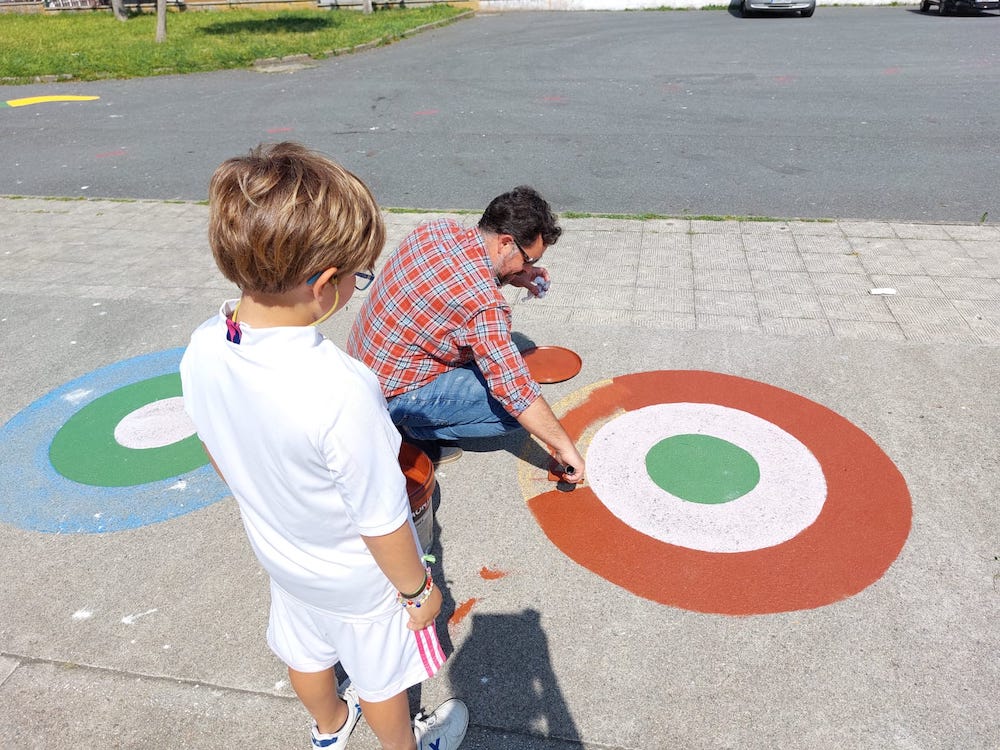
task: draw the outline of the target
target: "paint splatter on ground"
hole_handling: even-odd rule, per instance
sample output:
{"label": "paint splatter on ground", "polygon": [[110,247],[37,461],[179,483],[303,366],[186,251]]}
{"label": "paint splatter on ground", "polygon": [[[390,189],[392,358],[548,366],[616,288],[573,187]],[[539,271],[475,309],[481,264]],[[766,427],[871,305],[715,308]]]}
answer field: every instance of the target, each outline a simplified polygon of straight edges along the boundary
{"label": "paint splatter on ground", "polygon": [[47,95],[43,96],[30,97],[6,100],[3,104],[9,107],[19,107],[42,103],[55,102],[70,102],[91,101],[101,98],[97,96],[57,95]]}
{"label": "paint splatter on ground", "polygon": [[453,629],[458,627],[479,600],[476,598],[471,598],[458,605],[454,612],[449,619],[448,624],[448,629]]}
{"label": "paint splatter on ground", "polygon": [[485,580],[497,580],[505,577],[509,574],[505,571],[488,568],[484,566],[480,571],[480,576]]}
{"label": "paint splatter on ground", "polygon": [[135,623],[138,619],[159,611],[155,608],[139,613],[125,616],[121,618],[122,624],[130,625]]}

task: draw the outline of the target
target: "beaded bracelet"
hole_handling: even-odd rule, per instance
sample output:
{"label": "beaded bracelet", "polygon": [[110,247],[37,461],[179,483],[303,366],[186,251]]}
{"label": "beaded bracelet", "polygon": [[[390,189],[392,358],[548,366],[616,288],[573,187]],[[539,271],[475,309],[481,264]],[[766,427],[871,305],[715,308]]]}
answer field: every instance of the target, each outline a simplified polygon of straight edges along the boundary
{"label": "beaded bracelet", "polygon": [[415,593],[411,594],[405,594],[398,590],[398,596],[404,599],[414,599],[422,593],[426,587],[427,583],[428,574],[425,568],[425,579],[420,585]]}
{"label": "beaded bracelet", "polygon": [[[405,608],[413,606],[418,608],[428,599],[433,588],[433,583],[431,570],[429,565],[425,565],[425,580],[418,592],[412,595],[405,595],[401,592],[397,592],[397,602]],[[436,558],[432,555],[422,555],[421,562],[430,563],[436,562]]]}
{"label": "beaded bracelet", "polygon": [[416,595],[410,596],[406,596],[401,592],[397,592],[397,602],[405,608],[411,607],[415,607],[419,608],[429,597],[433,589],[433,581],[430,568],[429,566],[425,568],[426,573],[423,587]]}

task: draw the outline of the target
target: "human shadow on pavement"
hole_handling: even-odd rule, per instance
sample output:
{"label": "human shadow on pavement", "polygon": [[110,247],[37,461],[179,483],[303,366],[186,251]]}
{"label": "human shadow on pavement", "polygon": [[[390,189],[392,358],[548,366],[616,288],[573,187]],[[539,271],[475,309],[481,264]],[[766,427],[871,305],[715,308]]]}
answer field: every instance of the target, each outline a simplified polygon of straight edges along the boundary
{"label": "human shadow on pavement", "polygon": [[580,742],[580,737],[552,668],[546,634],[541,625],[539,611],[529,608],[520,613],[504,614],[473,614],[470,618],[470,633],[450,659],[449,675],[454,695],[465,701],[476,725],[571,742]]}

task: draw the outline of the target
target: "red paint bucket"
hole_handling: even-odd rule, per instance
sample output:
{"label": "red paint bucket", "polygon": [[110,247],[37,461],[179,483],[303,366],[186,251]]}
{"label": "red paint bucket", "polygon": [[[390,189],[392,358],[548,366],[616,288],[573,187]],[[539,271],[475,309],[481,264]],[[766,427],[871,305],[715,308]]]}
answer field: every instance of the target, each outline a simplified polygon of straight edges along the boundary
{"label": "red paint bucket", "polygon": [[432,499],[436,483],[433,464],[428,456],[414,445],[404,442],[400,446],[399,459],[400,467],[406,479],[406,488],[414,523],[423,552],[428,552],[433,542],[433,514]]}

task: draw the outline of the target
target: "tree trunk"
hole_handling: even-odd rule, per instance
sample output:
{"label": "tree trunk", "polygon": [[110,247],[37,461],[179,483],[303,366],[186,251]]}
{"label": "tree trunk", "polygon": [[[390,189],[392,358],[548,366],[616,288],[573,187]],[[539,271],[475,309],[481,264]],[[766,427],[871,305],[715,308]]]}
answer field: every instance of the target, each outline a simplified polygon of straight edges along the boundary
{"label": "tree trunk", "polygon": [[119,21],[124,22],[128,20],[128,15],[125,9],[123,0],[111,0],[111,4],[114,17]]}
{"label": "tree trunk", "polygon": [[162,43],[166,41],[167,37],[166,8],[166,0],[156,0],[156,9],[157,17],[155,43]]}

